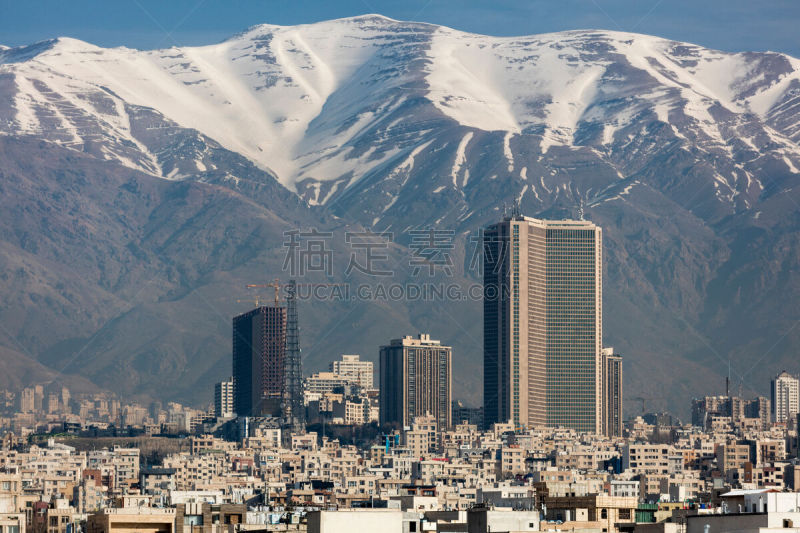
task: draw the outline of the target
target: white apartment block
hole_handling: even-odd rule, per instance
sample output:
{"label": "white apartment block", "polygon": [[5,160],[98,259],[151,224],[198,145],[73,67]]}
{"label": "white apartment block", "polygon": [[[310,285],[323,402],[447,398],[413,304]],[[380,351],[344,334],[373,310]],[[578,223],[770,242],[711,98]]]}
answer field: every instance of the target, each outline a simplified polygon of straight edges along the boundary
{"label": "white apartment block", "polygon": [[772,395],[773,416],[774,422],[785,423],[793,421],[800,410],[800,379],[783,370],[771,383]]}
{"label": "white apartment block", "polygon": [[373,388],[373,363],[368,361],[361,361],[359,355],[342,355],[341,360],[330,362],[330,371],[352,383],[356,384],[364,388],[369,389]]}

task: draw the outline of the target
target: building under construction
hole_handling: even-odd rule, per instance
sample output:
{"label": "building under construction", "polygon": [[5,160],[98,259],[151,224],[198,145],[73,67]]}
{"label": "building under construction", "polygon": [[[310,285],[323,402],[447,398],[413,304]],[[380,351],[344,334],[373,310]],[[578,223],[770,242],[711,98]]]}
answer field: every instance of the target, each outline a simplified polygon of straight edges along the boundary
{"label": "building under construction", "polygon": [[302,429],[304,422],[302,380],[296,300],[296,285],[292,282],[286,285],[286,302],[280,302],[277,296],[279,287],[276,281],[276,296],[274,304],[269,306],[260,305],[248,312],[233,318],[232,352],[234,409],[238,417],[272,417],[280,419],[285,428],[296,431]]}

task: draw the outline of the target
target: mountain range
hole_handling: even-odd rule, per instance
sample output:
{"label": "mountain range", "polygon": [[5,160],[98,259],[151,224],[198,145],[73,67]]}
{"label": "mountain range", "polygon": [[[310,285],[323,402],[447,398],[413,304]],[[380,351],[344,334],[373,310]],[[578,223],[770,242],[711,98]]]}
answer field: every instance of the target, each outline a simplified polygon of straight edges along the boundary
{"label": "mountain range", "polygon": [[[730,53],[646,35],[587,29],[521,37],[492,37],[371,15],[298,26],[257,25],[219,44],[158,50],[106,49],[66,37],[0,51],[0,365],[6,368],[0,386],[15,387],[38,379],[113,390],[123,395],[207,404],[213,383],[230,375],[230,320],[258,295],[244,286],[285,278],[290,232],[323,232],[331,269],[311,269],[300,281],[369,284],[436,282],[467,288],[481,281],[475,261],[476,232],[513,205],[532,217],[589,219],[604,227],[604,336],[625,357],[626,410],[633,415],[643,406],[686,414],[690,396],[722,392],[726,374],[745,395],[767,394],[769,378],[784,368],[798,373],[800,262],[800,59],[773,52]],[[314,301],[299,302],[304,370],[320,370],[341,353],[357,353],[376,361],[379,345],[404,334],[427,332],[454,347],[456,397],[480,405],[482,355],[481,304],[477,299]],[[437,234],[448,264],[417,272],[421,240]],[[391,277],[361,272],[351,264],[355,255],[374,252]],[[383,235],[378,247],[358,248],[356,234],[370,231]]]}

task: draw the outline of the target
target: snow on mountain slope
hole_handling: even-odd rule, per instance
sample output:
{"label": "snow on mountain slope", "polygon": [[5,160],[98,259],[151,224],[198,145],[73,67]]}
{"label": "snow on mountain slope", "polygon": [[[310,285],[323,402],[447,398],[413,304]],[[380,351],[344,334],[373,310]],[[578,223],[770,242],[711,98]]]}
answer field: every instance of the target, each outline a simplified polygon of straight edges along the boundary
{"label": "snow on mountain slope", "polygon": [[[508,38],[469,34],[430,24],[400,22],[374,15],[289,27],[258,25],[218,45],[145,51],[124,48],[104,49],[72,39],[61,39],[0,51],[0,92],[9,103],[0,105],[0,133],[15,135],[34,135],[169,179],[185,179],[215,169],[209,146],[216,145],[245,157],[314,204],[337,202],[387,179],[393,180],[413,152],[417,164],[410,172],[443,172],[459,191],[479,185],[481,178],[472,168],[476,154],[502,159],[506,175],[516,177],[523,166],[533,178],[568,171],[542,167],[557,146],[588,151],[622,177],[653,156],[655,148],[642,139],[648,124],[668,126],[671,138],[687,148],[731,162],[731,169],[717,169],[708,181],[721,188],[717,198],[734,204],[742,194],[745,208],[764,186],[759,179],[765,149],[792,174],[800,165],[800,61],[777,53],[727,53],[644,35],[590,30]],[[461,142],[476,131],[502,133],[502,142],[488,151],[471,150],[464,154]],[[165,152],[165,136],[191,137],[169,146],[181,149],[180,157]],[[383,213],[397,202],[397,195],[389,195],[377,211]],[[449,159],[448,168],[421,163],[440,157]],[[164,133],[155,144],[153,134]]]}
{"label": "snow on mountain slope", "polygon": [[[291,28],[264,25],[255,27],[223,43],[210,46],[150,51],[139,51],[122,48],[105,50],[70,39],[60,39],[25,63],[4,66],[13,73],[19,90],[15,101],[18,112],[16,120],[17,133],[37,133],[43,128],[35,117],[43,107],[53,110],[41,93],[50,90],[65,96],[73,105],[81,101],[82,95],[104,89],[125,102],[154,109],[183,127],[196,129],[231,150],[243,154],[263,167],[271,169],[289,186],[296,171],[295,149],[301,142],[310,122],[319,116],[332,93],[352,78],[378,49],[391,45],[396,38],[393,32],[372,28],[370,17]],[[88,109],[84,104],[80,110],[123,122],[125,116]],[[366,89],[353,82],[349,96],[356,99],[366,96]],[[327,117],[336,127],[349,118],[346,111]],[[67,118],[59,116],[57,123],[67,131],[75,129]],[[121,135],[131,140],[129,133],[113,124]],[[374,18],[374,22],[383,25],[388,19]],[[31,79],[44,87],[31,86]]]}

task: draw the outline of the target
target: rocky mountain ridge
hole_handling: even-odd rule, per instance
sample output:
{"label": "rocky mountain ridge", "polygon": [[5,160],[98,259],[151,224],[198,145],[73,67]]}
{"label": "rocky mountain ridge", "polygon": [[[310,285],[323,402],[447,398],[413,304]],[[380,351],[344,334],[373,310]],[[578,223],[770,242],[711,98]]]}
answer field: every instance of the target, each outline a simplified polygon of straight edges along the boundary
{"label": "rocky mountain ridge", "polygon": [[[453,232],[454,283],[464,288],[478,279],[471,260],[474,233],[514,203],[530,216],[590,218],[606,228],[605,339],[626,354],[626,390],[682,412],[688,396],[700,394],[726,374],[730,357],[735,376],[752,393],[766,394],[770,374],[796,365],[798,270],[798,199],[794,187],[800,173],[800,60],[777,53],[728,53],[644,35],[595,30],[506,38],[472,35],[439,26],[366,16],[293,27],[259,25],[214,46],[146,51],[101,48],[69,38],[0,50],[0,186],[3,190],[3,303],[0,313],[6,331],[0,343],[44,367],[84,376],[103,386],[127,376],[125,392],[164,397],[165,391],[195,403],[207,401],[211,383],[229,373],[229,317],[245,307],[243,285],[283,275],[284,231],[311,227],[331,232],[337,268],[326,280],[342,281],[350,252],[344,232],[370,230],[392,233],[391,256],[400,283],[420,282],[408,267],[416,228]],[[455,387],[464,397],[480,380],[480,302],[333,302],[306,306],[306,368],[316,370],[341,353],[360,353],[375,360],[378,344],[398,335],[423,330],[452,343],[462,358]]]}

